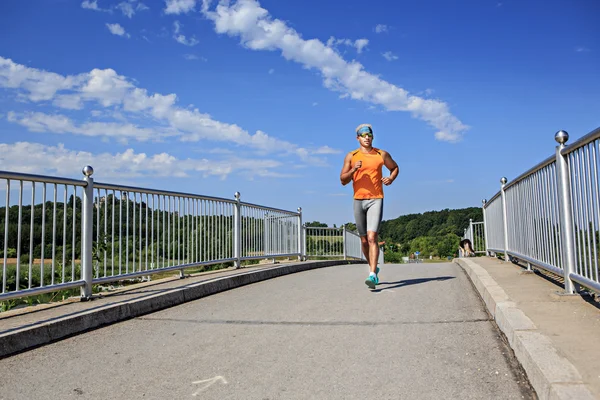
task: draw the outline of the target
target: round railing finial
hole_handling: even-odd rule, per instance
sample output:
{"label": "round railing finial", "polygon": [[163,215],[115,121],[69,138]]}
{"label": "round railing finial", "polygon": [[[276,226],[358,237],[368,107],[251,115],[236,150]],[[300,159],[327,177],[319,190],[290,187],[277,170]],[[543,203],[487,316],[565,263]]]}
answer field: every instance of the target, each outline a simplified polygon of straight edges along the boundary
{"label": "round railing finial", "polygon": [[564,145],[568,140],[569,139],[569,135],[566,131],[562,130],[559,130],[555,135],[555,141],[559,143]]}
{"label": "round railing finial", "polygon": [[83,166],[82,172],[85,176],[90,177],[94,172],[94,171],[92,167],[93,166],[87,165],[84,168]]}
{"label": "round railing finial", "polygon": [[297,210],[300,214],[302,212],[302,208],[300,207],[298,207]]}
{"label": "round railing finial", "polygon": [[234,196],[236,200],[239,200],[241,195],[240,192],[235,192]]}
{"label": "round railing finial", "polygon": [[506,184],[508,180],[507,179],[506,177],[502,177],[500,181],[501,184],[504,185]]}
{"label": "round railing finial", "polygon": [[487,203],[487,199],[483,199],[482,202],[482,204],[486,204]]}

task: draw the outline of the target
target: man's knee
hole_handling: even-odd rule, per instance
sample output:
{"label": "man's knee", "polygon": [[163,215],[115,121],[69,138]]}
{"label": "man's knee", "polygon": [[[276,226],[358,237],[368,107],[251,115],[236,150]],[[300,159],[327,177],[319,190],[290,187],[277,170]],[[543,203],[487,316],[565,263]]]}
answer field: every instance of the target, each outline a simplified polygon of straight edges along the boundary
{"label": "man's knee", "polygon": [[368,240],[367,236],[360,236],[361,243],[364,245],[367,245],[369,243]]}
{"label": "man's knee", "polygon": [[377,244],[377,234],[376,232],[368,231],[367,234],[367,239],[369,244]]}

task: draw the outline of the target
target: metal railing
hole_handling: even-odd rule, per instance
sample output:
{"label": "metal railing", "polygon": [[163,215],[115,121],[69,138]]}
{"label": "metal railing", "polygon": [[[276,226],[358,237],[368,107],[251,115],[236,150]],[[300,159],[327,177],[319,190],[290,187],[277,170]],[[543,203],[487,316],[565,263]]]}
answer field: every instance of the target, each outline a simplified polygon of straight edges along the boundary
{"label": "metal railing", "polygon": [[1,286],[0,301],[80,287],[82,299],[92,296],[92,285],[146,276],[171,270],[183,270],[187,268],[230,262],[239,268],[243,260],[292,256],[303,260],[302,211],[293,212],[241,202],[239,193],[235,194],[235,200],[94,182],[92,178],[93,170],[89,165],[83,169],[83,181],[0,171],[0,181],[6,181],[6,194],[1,237],[3,241],[3,261],[0,273]]}
{"label": "metal railing", "polygon": [[489,201],[484,203],[484,217],[488,252],[503,253],[506,260],[516,258],[525,261],[529,269],[534,266],[558,275],[564,278],[565,293],[573,294],[578,283],[600,294],[599,270],[598,265],[600,238],[600,201],[599,160],[597,155],[600,150],[600,127],[567,147],[568,135],[566,131],[558,131],[554,138],[559,144],[556,148],[555,154],[524,173],[508,184],[506,178],[501,178],[501,190]]}
{"label": "metal railing", "polygon": [[469,239],[473,246],[474,253],[486,254],[485,227],[484,222],[473,222],[471,218],[469,221],[469,227],[464,229],[464,233],[462,239]]}
{"label": "metal railing", "polygon": [[[362,249],[361,239],[357,232],[348,230],[343,225],[341,228],[321,227],[305,227],[305,253],[307,257],[333,257],[346,259],[350,258],[363,260],[365,259]],[[378,263],[383,265],[384,261],[384,251],[380,248]]]}

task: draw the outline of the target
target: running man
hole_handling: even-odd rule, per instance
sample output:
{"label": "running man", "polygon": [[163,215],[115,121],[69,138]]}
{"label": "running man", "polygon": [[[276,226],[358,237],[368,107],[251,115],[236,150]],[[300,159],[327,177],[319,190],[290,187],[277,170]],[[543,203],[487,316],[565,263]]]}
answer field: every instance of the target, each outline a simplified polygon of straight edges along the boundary
{"label": "running man", "polygon": [[[379,256],[378,233],[383,214],[383,200],[384,196],[382,184],[388,186],[395,180],[398,174],[398,166],[389,153],[380,149],[372,147],[373,137],[373,132],[371,124],[361,124],[356,128],[357,137],[360,147],[356,150],[350,152],[346,155],[340,176],[341,184],[345,186],[353,180],[354,200],[354,213],[356,225],[360,236],[363,253],[370,268],[370,273],[365,282],[369,288],[374,289],[379,282],[378,276],[379,270],[377,266]],[[382,169],[384,165],[391,172],[389,177],[382,177]]]}

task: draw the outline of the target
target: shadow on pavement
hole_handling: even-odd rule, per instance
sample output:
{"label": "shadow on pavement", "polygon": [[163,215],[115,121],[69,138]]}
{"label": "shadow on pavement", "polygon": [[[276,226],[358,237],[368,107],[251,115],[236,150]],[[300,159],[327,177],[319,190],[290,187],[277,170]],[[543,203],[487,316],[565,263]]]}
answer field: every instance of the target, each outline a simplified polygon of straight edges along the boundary
{"label": "shadow on pavement", "polygon": [[372,292],[380,292],[384,290],[396,288],[406,286],[424,283],[432,281],[443,281],[456,278],[452,276],[442,276],[444,277],[425,278],[411,279],[394,282],[380,282],[379,285],[391,285],[393,286],[388,286],[372,290]]}

